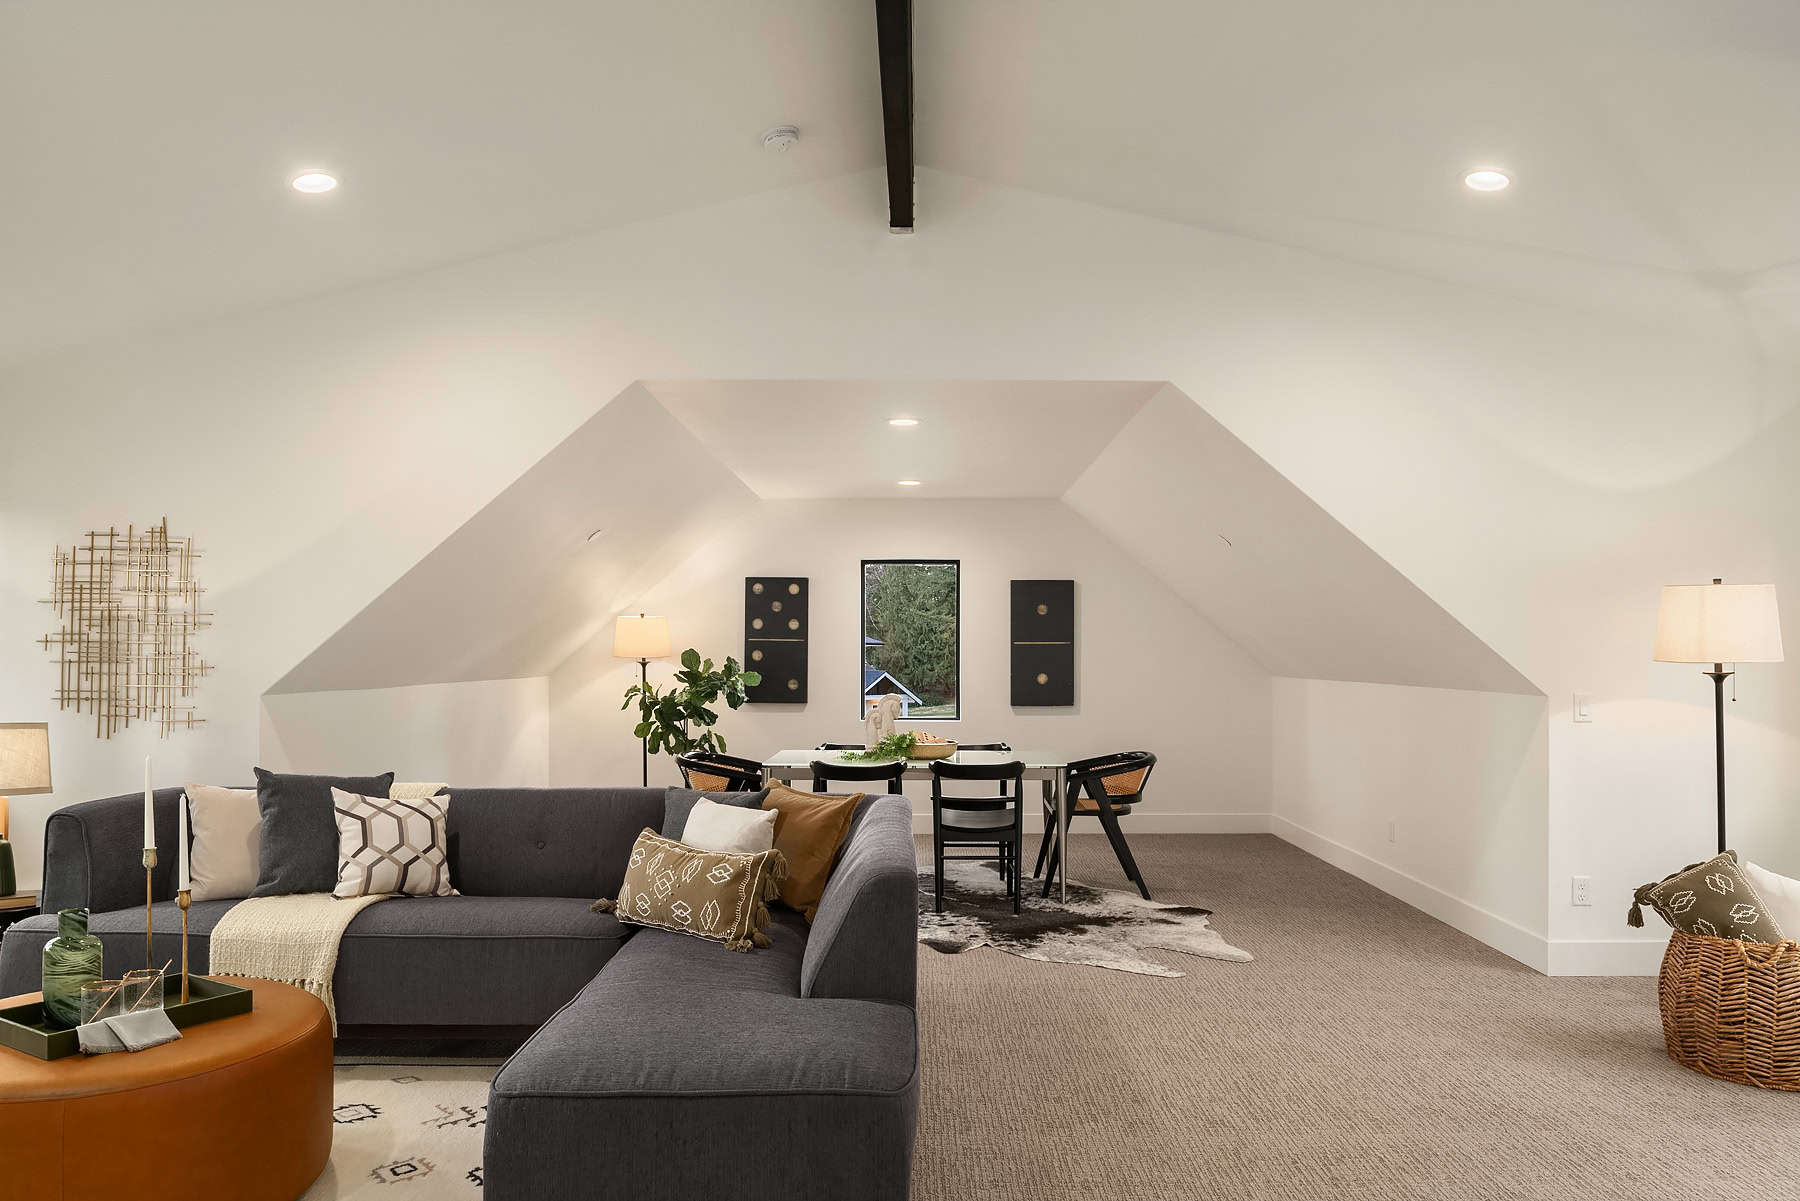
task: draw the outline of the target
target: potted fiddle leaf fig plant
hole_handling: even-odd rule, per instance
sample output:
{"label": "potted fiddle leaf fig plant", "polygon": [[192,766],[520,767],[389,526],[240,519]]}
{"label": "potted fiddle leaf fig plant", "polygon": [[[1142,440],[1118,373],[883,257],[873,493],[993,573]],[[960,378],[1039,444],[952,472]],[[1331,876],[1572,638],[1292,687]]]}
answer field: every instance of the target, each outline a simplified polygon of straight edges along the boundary
{"label": "potted fiddle leaf fig plant", "polygon": [[639,717],[633,736],[646,740],[650,754],[665,752],[673,756],[693,751],[725,752],[727,741],[716,728],[719,714],[715,707],[721,698],[729,709],[738,710],[747,700],[746,689],[761,683],[761,673],[742,670],[736,659],[728,657],[719,669],[710,658],[704,659],[691,647],[680,655],[681,669],[668,687],[659,691],[654,684],[634,683],[625,691],[622,711],[636,704]]}

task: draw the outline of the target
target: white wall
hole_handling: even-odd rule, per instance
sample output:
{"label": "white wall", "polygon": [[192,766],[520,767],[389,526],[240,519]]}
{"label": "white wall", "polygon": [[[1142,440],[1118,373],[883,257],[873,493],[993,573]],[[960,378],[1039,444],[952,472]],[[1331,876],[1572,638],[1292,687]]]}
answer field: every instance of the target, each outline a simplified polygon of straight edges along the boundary
{"label": "white wall", "polygon": [[263,697],[258,763],[268,769],[323,774],[367,774],[393,770],[399,780],[454,782],[466,786],[546,786],[549,778],[549,690],[547,678],[538,677],[358,690],[273,694]]}
{"label": "white wall", "polygon": [[[1709,694],[1693,672],[1648,662],[1657,586],[1718,576],[1776,582],[1799,629],[1800,453],[1792,347],[1759,344],[1755,296],[1704,294],[1666,323],[1524,300],[921,169],[921,230],[911,239],[886,234],[879,171],[682,213],[222,321],[95,346],[11,369],[0,380],[7,439],[0,468],[0,704],[10,721],[45,716],[52,677],[37,646],[51,548],[93,526],[168,517],[208,551],[201,573],[220,618],[206,649],[222,666],[201,695],[209,726],[158,747],[161,778],[239,778],[255,752],[262,692],[635,378],[1168,379],[1549,695],[1551,940],[1623,938],[1619,904],[1631,888],[1703,853],[1711,843]],[[1733,729],[1734,811],[1747,853],[1799,872],[1800,670],[1748,668]],[[26,831],[56,805],[131,788],[148,736],[95,741],[78,719],[54,718],[55,796],[18,801],[14,828]],[[1558,898],[1572,872],[1594,876],[1595,908],[1575,911]],[[1597,696],[1594,726],[1567,721],[1573,690]]]}
{"label": "white wall", "polygon": [[1543,697],[1377,684],[1276,678],[1272,688],[1274,753],[1270,828],[1278,835],[1543,971],[1549,968],[1546,878],[1547,743]]}
{"label": "white wall", "polygon": [[[809,701],[804,705],[748,705],[720,722],[732,751],[756,756],[778,749],[860,739],[860,561],[864,558],[955,558],[962,563],[962,720],[923,726],[946,737],[1060,751],[1074,757],[1122,749],[1151,749],[1160,756],[1152,803],[1132,819],[1134,829],[1260,829],[1266,822],[1269,770],[1269,680],[1255,661],[1060,501],[964,501],[763,501],[694,549],[687,562],[642,597],[641,606],[669,617],[676,648],[692,646],[716,660],[743,654],[743,579],[750,575],[804,576],[810,580]],[[558,785],[636,779],[640,769],[633,714],[619,712],[621,692],[638,676],[637,664],[611,659],[609,636],[600,636],[551,675],[551,778]],[[1077,582],[1077,706],[1072,709],[1012,709],[1009,692],[1009,582],[1016,578],[1072,578]],[[652,782],[679,782],[671,759],[654,758]],[[651,671],[666,681],[673,667],[659,662]]]}

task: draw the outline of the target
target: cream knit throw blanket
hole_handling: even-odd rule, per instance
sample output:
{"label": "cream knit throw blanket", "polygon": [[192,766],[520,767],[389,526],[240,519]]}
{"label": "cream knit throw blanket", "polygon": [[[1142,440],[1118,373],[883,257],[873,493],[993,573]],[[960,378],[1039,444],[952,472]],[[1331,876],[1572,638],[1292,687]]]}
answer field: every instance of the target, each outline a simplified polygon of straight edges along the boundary
{"label": "cream knit throw blanket", "polygon": [[272,980],[298,987],[320,998],[329,1012],[334,1036],[338,1027],[332,985],[342,934],[353,919],[365,908],[387,898],[384,894],[339,900],[327,892],[244,899],[223,914],[210,936],[209,975],[240,976]]}

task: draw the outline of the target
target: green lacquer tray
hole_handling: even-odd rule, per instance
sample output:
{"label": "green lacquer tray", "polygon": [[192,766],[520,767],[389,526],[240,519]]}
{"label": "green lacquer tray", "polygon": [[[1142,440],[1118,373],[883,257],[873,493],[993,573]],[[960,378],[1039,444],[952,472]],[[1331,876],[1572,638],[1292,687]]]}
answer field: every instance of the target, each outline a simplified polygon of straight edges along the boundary
{"label": "green lacquer tray", "polygon": [[[251,1012],[253,996],[251,990],[216,979],[195,975],[189,977],[189,1002],[179,1004],[179,977],[172,977],[165,983],[175,990],[165,996],[164,1010],[175,1027],[184,1028],[205,1022]],[[53,1060],[80,1053],[76,1030],[45,1025],[41,1002],[31,1003],[0,1009],[0,1044],[41,1060]]]}

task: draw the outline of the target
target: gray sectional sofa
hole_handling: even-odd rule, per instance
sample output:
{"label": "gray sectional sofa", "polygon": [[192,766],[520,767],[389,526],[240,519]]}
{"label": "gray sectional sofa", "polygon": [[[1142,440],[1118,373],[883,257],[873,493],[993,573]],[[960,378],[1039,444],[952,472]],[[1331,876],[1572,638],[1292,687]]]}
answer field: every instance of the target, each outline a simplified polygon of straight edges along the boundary
{"label": "gray sectional sofa", "polygon": [[[663,791],[643,788],[453,789],[448,826],[454,898],[395,898],[362,911],[345,933],[334,983],[341,1032],[359,1037],[531,1033],[493,1080],[486,1133],[484,1194],[492,1201],[561,1196],[673,1199],[725,1193],[737,1198],[906,1198],[918,1095],[914,850],[909,807],[901,798],[874,797],[859,809],[812,926],[777,906],[771,947],[741,954],[700,939],[626,925],[588,909],[593,899],[616,895],[637,832],[663,824]],[[142,794],[62,808],[47,823],[42,915],[14,924],[0,940],[0,996],[36,990],[42,946],[54,933],[54,910],[87,905],[110,967],[137,966],[143,957]],[[172,853],[153,873],[155,954],[159,962],[180,954]],[[209,932],[233,901],[212,901],[190,909],[190,954],[194,971],[207,970]],[[155,792],[158,846],[174,846],[180,788]]]}

